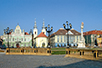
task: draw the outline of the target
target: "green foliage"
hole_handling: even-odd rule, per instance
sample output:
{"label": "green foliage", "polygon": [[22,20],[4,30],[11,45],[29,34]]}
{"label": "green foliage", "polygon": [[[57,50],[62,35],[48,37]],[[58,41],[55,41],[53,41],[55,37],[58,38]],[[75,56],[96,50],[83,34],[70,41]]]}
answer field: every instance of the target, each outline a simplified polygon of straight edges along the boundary
{"label": "green foliage", "polygon": [[59,55],[66,54],[66,51],[52,51],[52,53],[50,54],[55,55]]}
{"label": "green foliage", "polygon": [[55,55],[59,55],[66,54],[66,50],[65,49],[67,48],[51,48],[52,53],[50,54]]}

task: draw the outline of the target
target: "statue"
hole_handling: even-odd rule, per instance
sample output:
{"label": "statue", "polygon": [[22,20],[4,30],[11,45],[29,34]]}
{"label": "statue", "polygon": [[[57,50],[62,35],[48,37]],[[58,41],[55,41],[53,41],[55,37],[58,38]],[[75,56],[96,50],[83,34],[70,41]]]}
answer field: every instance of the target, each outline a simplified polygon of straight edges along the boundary
{"label": "statue", "polygon": [[82,21],[81,28],[81,40],[78,44],[78,48],[85,48],[85,40],[83,36],[83,32],[84,24]]}

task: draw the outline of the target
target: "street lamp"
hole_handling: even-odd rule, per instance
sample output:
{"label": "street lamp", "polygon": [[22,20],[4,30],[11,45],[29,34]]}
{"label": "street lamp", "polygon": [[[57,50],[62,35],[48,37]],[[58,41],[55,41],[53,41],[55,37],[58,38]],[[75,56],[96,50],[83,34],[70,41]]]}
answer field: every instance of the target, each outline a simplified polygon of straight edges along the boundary
{"label": "street lamp", "polygon": [[67,22],[66,20],[67,28],[65,24],[63,24],[65,30],[67,30],[67,45],[69,48],[69,36],[68,32],[72,27],[71,23],[68,24],[68,20]]}
{"label": "street lamp", "polygon": [[47,28],[46,26],[45,28],[48,33],[48,47],[50,47],[50,34],[53,29],[53,27],[50,28],[50,27],[49,23]]}
{"label": "street lamp", "polygon": [[33,37],[34,37],[32,29],[30,30],[30,34],[32,34],[32,48],[33,46]]}
{"label": "street lamp", "polygon": [[13,33],[13,29],[9,29],[9,27],[6,28],[8,29],[4,29],[4,33],[8,35],[8,49],[9,47],[9,35],[12,31]]}

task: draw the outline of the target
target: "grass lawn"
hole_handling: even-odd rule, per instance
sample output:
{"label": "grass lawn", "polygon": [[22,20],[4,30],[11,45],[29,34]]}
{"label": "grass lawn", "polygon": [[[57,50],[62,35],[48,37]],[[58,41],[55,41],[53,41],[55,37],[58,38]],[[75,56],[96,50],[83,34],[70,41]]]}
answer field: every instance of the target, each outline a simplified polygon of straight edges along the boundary
{"label": "grass lawn", "polygon": [[[53,55],[57,55],[66,54],[66,50],[65,49],[67,48],[51,48],[51,52],[52,50],[51,54]],[[91,48],[88,50],[102,50],[102,48]]]}
{"label": "grass lawn", "polygon": [[66,51],[52,51],[52,53],[50,54],[55,55],[61,55],[66,54]]}
{"label": "grass lawn", "polygon": [[59,55],[66,54],[66,50],[65,49],[67,48],[51,48],[51,52],[52,50],[51,54],[54,55]]}

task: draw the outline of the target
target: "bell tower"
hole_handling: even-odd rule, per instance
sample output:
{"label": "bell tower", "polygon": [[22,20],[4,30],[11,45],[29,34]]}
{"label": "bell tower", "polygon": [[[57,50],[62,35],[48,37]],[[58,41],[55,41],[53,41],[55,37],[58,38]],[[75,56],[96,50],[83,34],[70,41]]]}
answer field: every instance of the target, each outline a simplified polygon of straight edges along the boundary
{"label": "bell tower", "polygon": [[36,24],[36,20],[35,18],[34,29],[33,30],[34,38],[37,37],[38,33],[38,30]]}
{"label": "bell tower", "polygon": [[42,32],[46,35],[46,31],[44,23],[44,19],[43,22]]}

